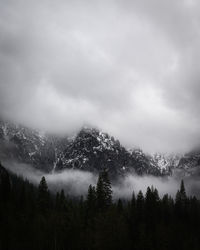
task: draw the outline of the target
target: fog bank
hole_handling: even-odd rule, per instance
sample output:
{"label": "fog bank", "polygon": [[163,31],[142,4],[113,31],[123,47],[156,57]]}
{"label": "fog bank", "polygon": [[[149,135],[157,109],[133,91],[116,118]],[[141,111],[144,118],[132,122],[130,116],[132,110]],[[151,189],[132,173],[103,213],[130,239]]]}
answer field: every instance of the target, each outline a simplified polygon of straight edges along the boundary
{"label": "fog bank", "polygon": [[[65,170],[59,173],[53,173],[47,174],[41,171],[36,169],[29,165],[10,162],[4,162],[3,165],[10,171],[28,180],[34,184],[38,185],[42,177],[45,176],[49,189],[53,192],[59,191],[63,188],[67,194],[75,196],[86,195],[88,190],[89,185],[96,185],[98,176],[92,173],[84,171],[76,170]],[[130,174],[114,182],[112,186],[113,194],[113,198],[116,199],[118,198],[127,199],[131,198],[133,191],[137,195],[140,189],[145,194],[148,186],[153,186],[158,189],[161,198],[166,193],[174,197],[180,185],[181,179],[179,176],[167,177],[141,176]],[[186,177],[184,178],[186,190],[188,195],[195,195],[199,197],[200,185],[200,177]]]}

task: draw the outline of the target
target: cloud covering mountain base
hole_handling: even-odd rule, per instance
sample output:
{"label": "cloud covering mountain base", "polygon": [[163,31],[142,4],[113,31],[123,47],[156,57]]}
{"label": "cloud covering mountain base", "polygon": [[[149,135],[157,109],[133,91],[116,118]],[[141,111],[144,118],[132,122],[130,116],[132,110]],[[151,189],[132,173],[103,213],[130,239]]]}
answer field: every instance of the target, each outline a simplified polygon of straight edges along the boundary
{"label": "cloud covering mountain base", "polygon": [[[86,196],[88,189],[89,185],[96,185],[98,176],[90,172],[83,171],[77,170],[66,170],[62,172],[57,173],[53,173],[47,174],[41,171],[37,170],[30,165],[13,162],[4,162],[3,164],[7,169],[13,173],[23,177],[25,179],[27,179],[34,184],[38,185],[42,177],[45,176],[50,190],[54,192],[64,189],[67,194],[75,196],[79,196],[81,195]],[[145,193],[148,186],[153,186],[158,189],[161,198],[166,192],[174,198],[176,193],[179,188],[181,179],[177,176],[164,177],[144,176],[140,176],[131,174],[124,177],[122,177],[112,183],[113,195],[114,199],[120,198],[125,199],[130,199],[134,190],[135,195],[141,190]],[[199,197],[200,185],[200,177],[188,177],[184,178],[186,189],[188,195],[195,195]]]}

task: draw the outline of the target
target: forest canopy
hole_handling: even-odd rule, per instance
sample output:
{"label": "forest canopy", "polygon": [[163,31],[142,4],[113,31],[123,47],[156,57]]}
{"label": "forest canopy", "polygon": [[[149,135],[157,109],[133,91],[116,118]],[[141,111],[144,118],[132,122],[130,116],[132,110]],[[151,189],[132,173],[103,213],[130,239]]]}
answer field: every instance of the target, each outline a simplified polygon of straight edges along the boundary
{"label": "forest canopy", "polygon": [[183,181],[181,181],[180,188],[177,192],[175,199],[166,194],[161,198],[157,189],[152,186],[147,188],[146,193],[139,191],[137,195],[133,192],[131,200],[118,199],[113,201],[112,196],[112,187],[106,170],[100,173],[96,186],[89,185],[87,197],[71,197],[62,190],[55,195],[50,192],[45,177],[42,178],[38,187],[36,187],[27,181],[15,175],[9,173],[1,166],[0,195],[0,249],[17,250],[30,249],[46,249],[50,250],[69,249],[100,249],[98,250],[115,249],[160,249],[199,249],[200,217],[200,202],[194,197],[187,196]]}

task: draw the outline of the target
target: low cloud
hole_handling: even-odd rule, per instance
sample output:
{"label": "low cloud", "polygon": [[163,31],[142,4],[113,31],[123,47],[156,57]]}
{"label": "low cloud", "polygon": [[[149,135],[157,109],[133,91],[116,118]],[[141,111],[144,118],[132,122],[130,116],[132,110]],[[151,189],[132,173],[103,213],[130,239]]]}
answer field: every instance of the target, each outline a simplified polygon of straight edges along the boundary
{"label": "low cloud", "polygon": [[[86,197],[89,185],[96,185],[98,176],[92,173],[78,170],[66,170],[60,173],[45,174],[42,171],[36,170],[32,167],[30,165],[11,162],[4,162],[4,166],[9,170],[14,173],[28,180],[36,185],[38,185],[42,177],[45,176],[50,190],[54,192],[64,189],[67,194],[75,196],[79,196],[82,195]],[[179,176],[169,177],[140,176],[135,175],[129,175],[119,179],[117,182],[115,181],[112,186],[113,194],[113,198],[116,199],[120,198],[125,199],[130,199],[134,190],[135,196],[141,190],[145,196],[147,187],[153,186],[158,189],[161,198],[166,192],[173,197],[175,197],[176,193],[180,186],[180,180],[181,180]],[[188,177],[184,178],[186,190],[188,195],[195,195],[199,198],[200,184],[200,177]]]}
{"label": "low cloud", "polygon": [[63,188],[65,190],[67,194],[78,196],[87,194],[88,188],[90,184],[95,185],[96,185],[97,180],[97,176],[89,172],[74,170],[66,170],[61,173],[57,173],[47,174],[41,171],[37,170],[29,165],[13,162],[4,162],[4,166],[10,171],[28,180],[36,185],[38,185],[43,175],[45,177],[50,190],[54,192],[59,191]]}
{"label": "low cloud", "polygon": [[136,196],[140,190],[145,194],[148,186],[150,187],[153,186],[158,189],[159,193],[161,197],[165,194],[167,193],[172,196],[174,197],[175,193],[178,189],[180,184],[179,181],[171,177],[163,177],[143,176],[128,175],[128,176],[122,179],[113,187],[114,195],[115,197],[119,197],[127,199],[131,198],[133,192],[133,190]]}

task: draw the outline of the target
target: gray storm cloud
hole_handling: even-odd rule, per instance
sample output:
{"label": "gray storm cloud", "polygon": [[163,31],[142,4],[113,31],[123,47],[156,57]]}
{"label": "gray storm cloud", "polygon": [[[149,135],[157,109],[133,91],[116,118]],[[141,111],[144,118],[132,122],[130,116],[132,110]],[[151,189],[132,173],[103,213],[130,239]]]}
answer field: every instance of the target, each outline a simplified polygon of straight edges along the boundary
{"label": "gray storm cloud", "polygon": [[0,0],[0,111],[1,115],[29,126],[58,133],[70,133],[86,124],[99,127],[120,139],[122,143],[129,147],[138,146],[149,152],[159,151],[168,152],[176,151],[180,152],[189,150],[198,145],[200,138],[199,124],[200,120],[200,103],[199,99],[200,87],[199,81],[200,77],[199,63],[200,55],[200,3],[194,0],[176,1],[143,0],[123,1],[70,1],[46,1]]}

